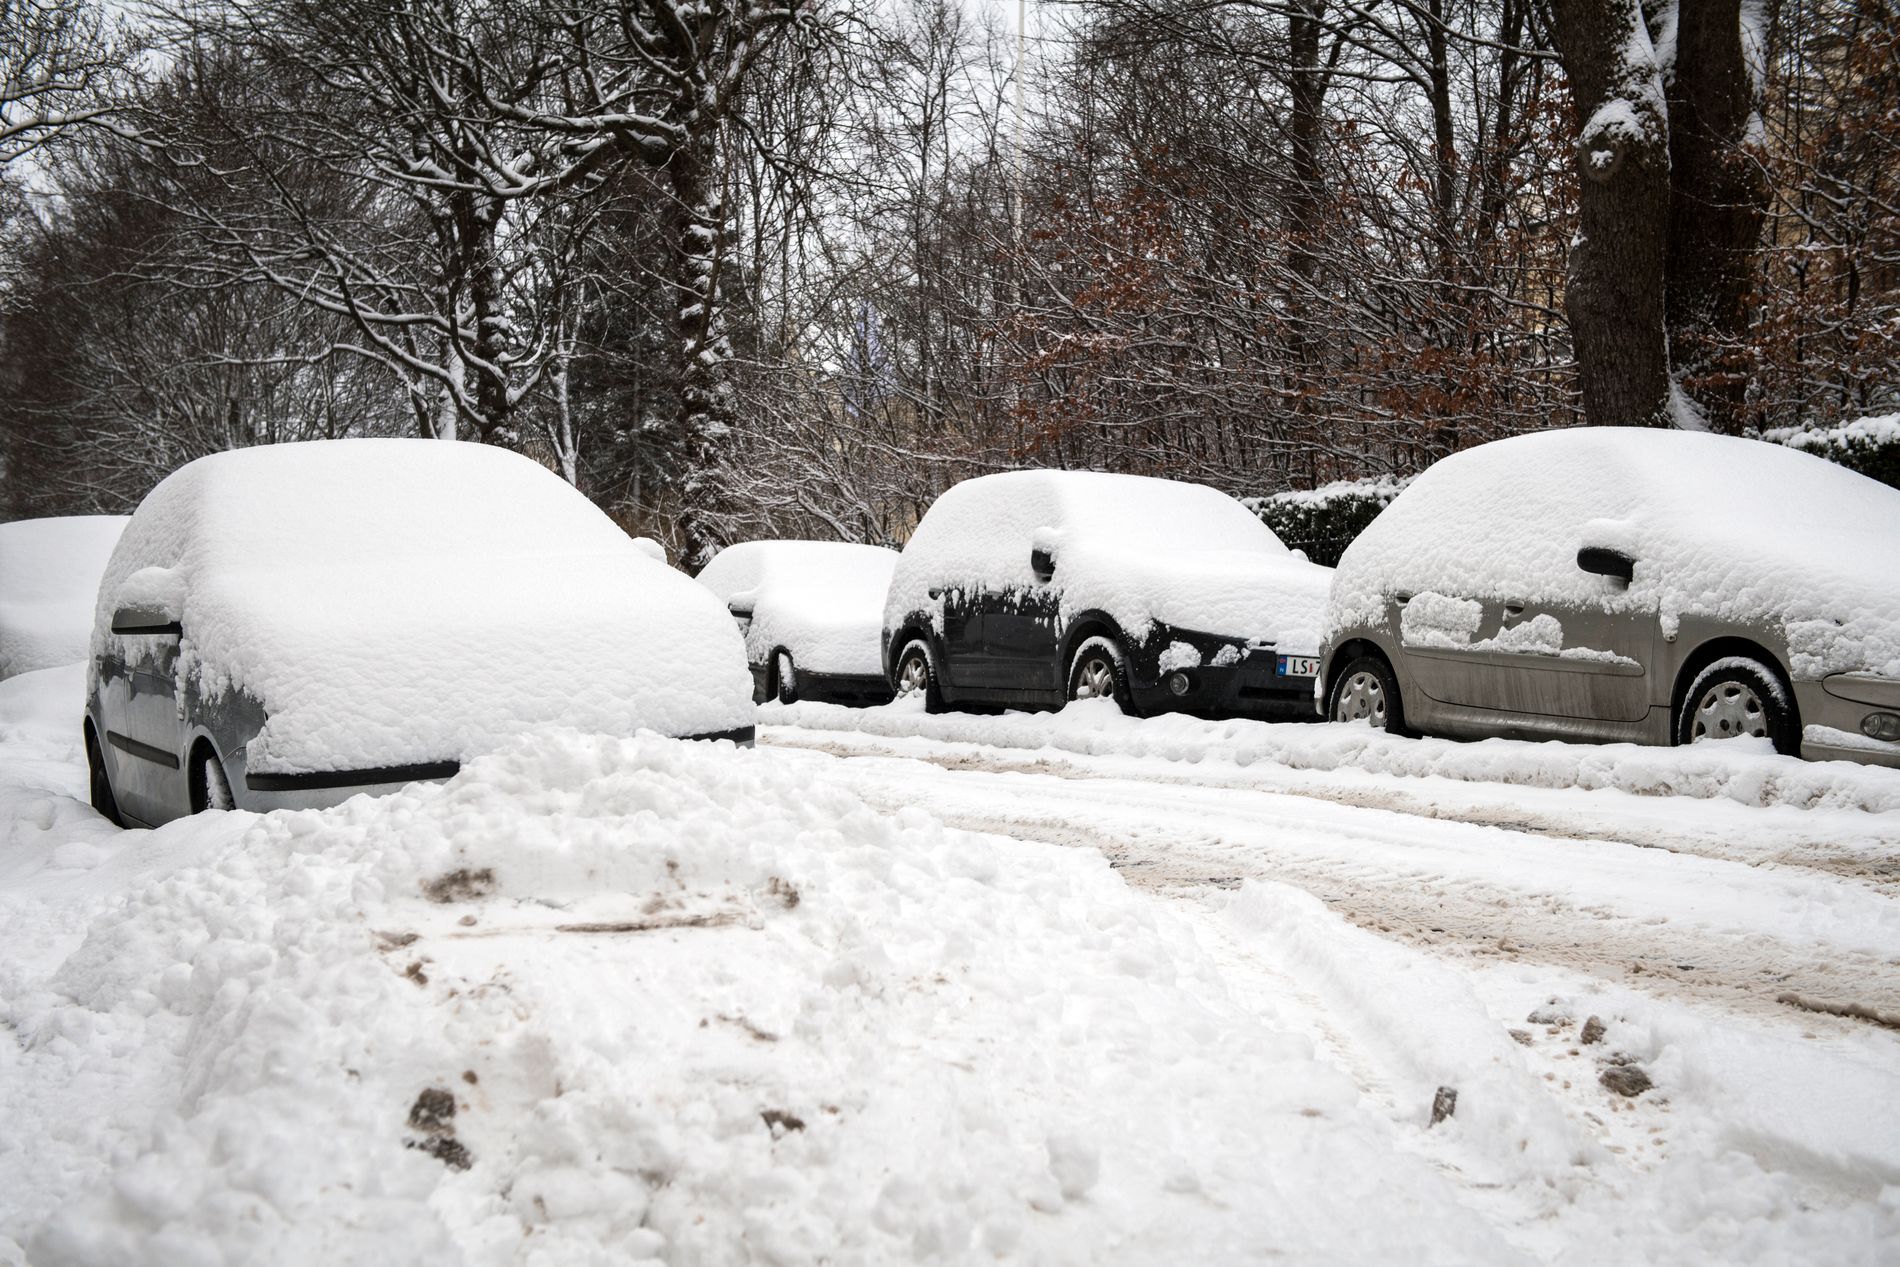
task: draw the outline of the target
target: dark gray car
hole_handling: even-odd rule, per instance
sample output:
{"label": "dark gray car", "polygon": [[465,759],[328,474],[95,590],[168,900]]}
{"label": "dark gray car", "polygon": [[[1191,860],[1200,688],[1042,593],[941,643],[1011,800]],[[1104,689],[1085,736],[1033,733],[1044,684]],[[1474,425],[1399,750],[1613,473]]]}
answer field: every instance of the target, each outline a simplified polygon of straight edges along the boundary
{"label": "dark gray car", "polygon": [[1497,442],[1446,459],[1422,475],[1344,552],[1331,593],[1315,699],[1330,718],[1463,737],[1510,736],[1667,744],[1736,737],[1768,739],[1780,752],[1900,766],[1900,492],[1816,457],[1759,441],[1667,431],[1598,428],[1545,432]]}

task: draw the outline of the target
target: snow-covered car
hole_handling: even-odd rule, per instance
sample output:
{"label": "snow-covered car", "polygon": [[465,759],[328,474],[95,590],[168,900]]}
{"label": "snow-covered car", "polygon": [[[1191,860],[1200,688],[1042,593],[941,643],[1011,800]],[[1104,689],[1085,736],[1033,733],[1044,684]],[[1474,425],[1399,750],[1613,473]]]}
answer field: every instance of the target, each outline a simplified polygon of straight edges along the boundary
{"label": "snow-covered car", "polygon": [[1333,581],[1317,699],[1331,718],[1466,737],[1514,736],[1664,744],[1742,736],[1770,739],[1782,753],[1900,765],[1900,492],[1828,461],[1763,441],[1659,430],[1586,427],[1496,441],[1445,459],[1420,476],[1346,549]]}
{"label": "snow-covered car", "polygon": [[853,543],[793,540],[742,542],[720,551],[696,578],[730,609],[745,637],[757,702],[808,700],[858,705],[888,703],[893,694],[881,662],[880,639],[883,606],[898,553],[881,547]]}
{"label": "snow-covered car", "polygon": [[1294,554],[1241,503],[1209,487],[1169,480],[1094,472],[1037,470],[1002,473],[964,481],[938,498],[906,544],[892,579],[884,614],[884,663],[898,694],[922,694],[930,708],[959,703],[1056,707],[1070,699],[1111,698],[1135,713],[1175,710],[1210,716],[1307,716],[1330,571]]}
{"label": "snow-covered car", "polygon": [[127,521],[125,516],[97,515],[31,519],[0,524],[0,680],[26,672],[77,663],[86,657],[101,576]]}
{"label": "snow-covered car", "polygon": [[209,455],[164,479],[131,517],[98,590],[83,726],[95,807],[121,821],[153,825],[209,807],[319,807],[456,772],[461,762],[532,728],[560,725],[595,732],[751,741],[754,714],[741,639],[724,609],[689,577],[653,560],[581,494],[532,460],[493,447],[440,441],[368,439],[267,446]]}

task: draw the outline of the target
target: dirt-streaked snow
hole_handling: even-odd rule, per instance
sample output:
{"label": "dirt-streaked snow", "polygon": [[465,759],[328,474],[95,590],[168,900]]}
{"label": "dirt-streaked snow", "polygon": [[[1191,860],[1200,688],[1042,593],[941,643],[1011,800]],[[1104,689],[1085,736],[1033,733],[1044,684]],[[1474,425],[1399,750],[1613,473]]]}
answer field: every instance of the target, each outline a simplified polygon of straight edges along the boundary
{"label": "dirt-streaked snow", "polygon": [[[72,668],[0,686],[0,1263],[1072,1263],[1880,1263],[1900,1235],[1900,1033],[1777,1001],[1789,989],[1880,1014],[1900,978],[1900,773],[1805,765],[1736,746],[1670,753],[1523,744],[1409,744],[1350,727],[1123,720],[1102,706],[1003,718],[769,705],[760,750],[543,732],[470,764],[456,780],[314,814],[210,814],[151,832],[116,832],[85,808],[75,726],[82,675]],[[1612,1069],[1638,1069],[1653,1085],[1632,1099],[1599,1082]],[[1440,1087],[1458,1092],[1452,1116],[1431,1122]]]}

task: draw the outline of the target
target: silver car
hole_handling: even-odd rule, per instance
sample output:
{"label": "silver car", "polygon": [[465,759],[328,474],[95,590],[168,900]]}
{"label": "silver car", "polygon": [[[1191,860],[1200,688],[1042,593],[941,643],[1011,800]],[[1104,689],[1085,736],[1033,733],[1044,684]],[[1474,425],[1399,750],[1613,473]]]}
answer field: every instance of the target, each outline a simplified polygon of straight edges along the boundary
{"label": "silver car", "polygon": [[1537,433],[1488,444],[1446,459],[1420,476],[1344,553],[1330,594],[1315,701],[1331,719],[1449,736],[1547,738],[1665,744],[1742,737],[1769,740],[1780,753],[1900,766],[1900,492],[1816,457],[1760,441],[1659,430],[1596,428]]}
{"label": "silver car", "polygon": [[131,518],[99,586],[83,725],[93,805],[115,822],[154,825],[207,808],[315,808],[455,773],[461,763],[538,727],[752,741],[754,711],[743,645],[729,615],[705,589],[653,558],[580,493],[532,460],[488,445],[389,439],[274,445],[217,454],[190,463],[160,483]]}

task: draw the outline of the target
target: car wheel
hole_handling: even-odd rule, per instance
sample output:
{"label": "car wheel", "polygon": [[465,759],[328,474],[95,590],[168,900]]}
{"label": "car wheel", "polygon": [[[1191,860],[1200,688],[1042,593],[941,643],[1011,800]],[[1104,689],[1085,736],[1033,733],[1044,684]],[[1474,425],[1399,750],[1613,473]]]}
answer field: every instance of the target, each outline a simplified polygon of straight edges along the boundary
{"label": "car wheel", "polygon": [[235,808],[235,800],[223,765],[213,750],[206,746],[197,751],[194,764],[192,805],[194,813],[210,810],[231,810]]}
{"label": "car wheel", "polygon": [[1750,737],[1770,739],[1778,753],[1799,755],[1799,736],[1793,704],[1778,675],[1755,659],[1729,656],[1710,665],[1697,674],[1684,694],[1676,722],[1676,742],[1683,746],[1700,740]]}
{"label": "car wheel", "polygon": [[797,701],[797,682],[795,665],[789,652],[781,651],[775,655],[774,676],[776,687],[776,699],[782,704],[791,704]]}
{"label": "car wheel", "polygon": [[894,686],[896,699],[903,699],[921,695],[925,702],[926,711],[932,713],[942,711],[943,705],[940,685],[926,644],[920,639],[907,644],[900,656]]}
{"label": "car wheel", "polygon": [[1363,655],[1351,660],[1334,680],[1327,716],[1335,722],[1367,721],[1373,728],[1403,734],[1403,715],[1399,689],[1391,668],[1381,656]]}
{"label": "car wheel", "polygon": [[1129,691],[1125,652],[1112,640],[1102,637],[1092,637],[1083,642],[1072,658],[1069,671],[1067,697],[1071,701],[1100,698],[1112,699],[1126,713],[1133,714],[1134,710]]}
{"label": "car wheel", "polygon": [[88,761],[90,805],[113,825],[123,827],[124,823],[118,810],[100,747],[89,728],[84,739]]}

